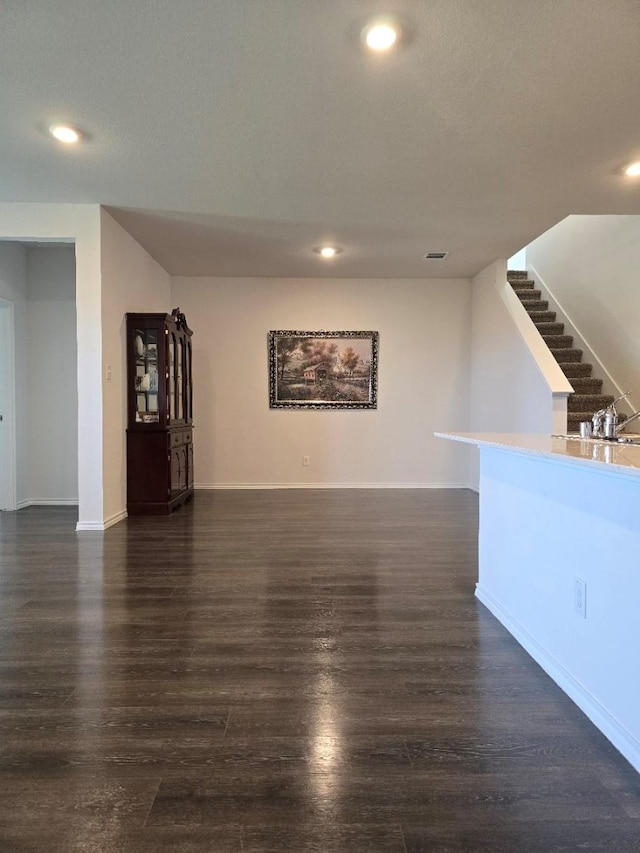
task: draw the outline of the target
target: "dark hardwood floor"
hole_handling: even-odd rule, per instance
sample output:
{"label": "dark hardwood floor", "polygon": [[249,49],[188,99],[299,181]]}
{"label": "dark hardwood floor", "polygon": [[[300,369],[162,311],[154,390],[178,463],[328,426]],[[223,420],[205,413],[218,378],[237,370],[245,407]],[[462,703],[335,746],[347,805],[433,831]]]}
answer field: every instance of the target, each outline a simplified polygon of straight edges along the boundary
{"label": "dark hardwood floor", "polygon": [[476,570],[477,496],[465,491],[206,491],[168,518],[133,518],[101,534],[75,533],[73,510],[38,508],[0,514],[0,853],[187,853],[292,851],[296,853],[462,851],[640,850],[640,777],[473,597]]}

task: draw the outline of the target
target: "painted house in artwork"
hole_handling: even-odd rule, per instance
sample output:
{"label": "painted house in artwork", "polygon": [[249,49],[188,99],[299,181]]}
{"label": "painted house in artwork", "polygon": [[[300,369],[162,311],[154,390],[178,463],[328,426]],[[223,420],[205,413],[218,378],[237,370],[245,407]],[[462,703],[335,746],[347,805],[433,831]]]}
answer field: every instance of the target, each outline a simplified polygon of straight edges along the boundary
{"label": "painted house in artwork", "polygon": [[305,382],[310,383],[326,380],[328,373],[328,366],[324,361],[305,369],[303,374]]}

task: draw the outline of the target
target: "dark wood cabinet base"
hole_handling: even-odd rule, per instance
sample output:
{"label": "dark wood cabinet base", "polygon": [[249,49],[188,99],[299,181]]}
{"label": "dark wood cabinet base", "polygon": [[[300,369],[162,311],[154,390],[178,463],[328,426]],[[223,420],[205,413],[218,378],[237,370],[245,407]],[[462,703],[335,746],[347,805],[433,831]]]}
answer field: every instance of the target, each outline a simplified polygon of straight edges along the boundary
{"label": "dark wood cabinet base", "polygon": [[127,504],[127,511],[129,516],[150,516],[148,515],[163,516],[168,515],[185,503],[193,498],[194,492],[193,487],[168,502],[135,502]]}
{"label": "dark wood cabinet base", "polygon": [[140,430],[134,429],[127,431],[127,511],[129,515],[167,515],[193,495],[192,455],[188,452],[192,449],[192,427],[173,429]]}

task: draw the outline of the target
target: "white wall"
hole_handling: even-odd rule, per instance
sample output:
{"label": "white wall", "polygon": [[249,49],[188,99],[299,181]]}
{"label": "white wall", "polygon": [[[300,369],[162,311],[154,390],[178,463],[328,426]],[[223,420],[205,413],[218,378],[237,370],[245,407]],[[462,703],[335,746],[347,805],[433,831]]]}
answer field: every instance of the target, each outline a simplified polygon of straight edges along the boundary
{"label": "white wall", "polygon": [[508,260],[508,269],[511,270],[521,270],[519,271],[527,270],[527,250],[526,247],[518,252]]}
{"label": "white wall", "polygon": [[24,432],[28,446],[28,498],[33,502],[78,503],[78,410],[77,373],[75,255],[74,246],[50,248],[44,243],[42,247],[26,249],[27,336],[26,359],[27,418]]}
{"label": "white wall", "polygon": [[[572,389],[551,354],[506,281],[506,262],[498,261],[488,267],[473,279],[472,312],[472,325],[470,347],[471,370],[470,389],[470,431],[477,432],[551,433],[566,431],[566,396]],[[471,459],[471,483],[478,484],[477,451]],[[564,427],[558,402],[564,402]],[[518,312],[524,316],[515,317]]]}
{"label": "white wall", "polygon": [[528,268],[543,282],[597,358],[622,390],[632,389],[631,402],[634,409],[640,408],[640,290],[637,272],[640,268],[640,216],[579,216],[575,215],[567,218],[533,242],[527,249]]}
{"label": "white wall", "polygon": [[[468,343],[470,324],[470,283],[466,280],[326,280],[190,278],[180,277],[172,279],[173,303],[180,306],[194,332],[194,369],[195,473],[196,487],[306,485],[384,486],[467,485],[468,462],[448,444],[432,437],[435,430],[465,429],[468,416]],[[376,330],[380,333],[378,410],[332,411],[270,410],[268,405],[267,332],[280,329],[321,330]],[[310,455],[310,467],[302,467],[302,455]]]}
{"label": "white wall", "polygon": [[102,374],[106,377],[107,366],[111,366],[112,381],[104,381],[104,523],[109,524],[125,515],[126,503],[126,437],[127,413],[126,384],[126,312],[171,312],[170,275],[103,209],[101,215],[102,336]]}
{"label": "white wall", "polygon": [[19,426],[27,423],[27,403],[26,384],[27,378],[26,355],[27,328],[26,295],[26,256],[25,249],[17,243],[0,241],[0,296],[13,304],[14,326],[15,396],[15,420],[18,427],[15,432],[16,462],[16,496],[18,507],[28,499],[28,461],[26,433]]}
{"label": "white wall", "polygon": [[102,464],[103,454],[103,424],[101,338],[100,208],[96,205],[41,204],[21,203],[0,203],[0,237],[16,240],[36,240],[49,239],[74,242],[76,257],[76,296],[78,356],[77,365],[78,389],[78,468],[79,530],[104,529]]}

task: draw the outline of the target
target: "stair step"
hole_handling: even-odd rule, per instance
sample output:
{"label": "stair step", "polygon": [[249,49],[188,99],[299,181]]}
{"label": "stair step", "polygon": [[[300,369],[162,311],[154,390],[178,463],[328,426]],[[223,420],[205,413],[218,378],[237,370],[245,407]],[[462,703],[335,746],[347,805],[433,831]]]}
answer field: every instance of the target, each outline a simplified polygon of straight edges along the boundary
{"label": "stair step", "polygon": [[583,354],[583,351],[579,349],[569,348],[561,348],[557,349],[551,348],[551,352],[558,362],[564,364],[570,362],[580,362]]}
{"label": "stair step", "polygon": [[600,379],[588,377],[571,377],[570,380],[576,394],[594,394],[599,395],[601,392],[602,384],[602,380]]}
{"label": "stair step", "polygon": [[582,412],[568,412],[567,417],[567,421],[577,424],[583,421],[591,421],[595,411],[589,410]]}
{"label": "stair step", "polygon": [[[567,359],[566,361],[561,358],[559,360],[559,365],[567,378],[572,381],[574,377],[590,377],[592,372],[593,367],[590,363],[582,362],[578,359],[571,361]],[[559,353],[566,353],[566,350],[560,350]]]}
{"label": "stair step", "polygon": [[548,301],[542,300],[541,299],[535,300],[529,300],[521,299],[521,302],[529,314],[535,314],[541,312],[546,312],[548,308]]}
{"label": "stair step", "polygon": [[548,300],[543,300],[541,292],[525,270],[507,270],[507,279],[539,331],[563,372],[574,388],[574,393],[568,397],[567,432],[578,432],[580,421],[590,421],[595,411],[605,408],[613,402],[613,396],[601,394],[602,380],[592,376],[593,365],[582,362],[583,351],[573,347],[573,336],[564,335],[564,323],[556,322],[556,312],[549,310]]}
{"label": "stair step", "polygon": [[[579,433],[579,423],[585,421],[591,421],[593,413],[587,412],[581,413],[571,413],[567,415],[567,433]],[[620,412],[619,415],[619,422],[621,423],[628,417]],[[624,436],[624,433],[620,434]]]}
{"label": "stair step", "polygon": [[537,318],[532,318],[540,334],[544,336],[562,336],[564,331],[564,323],[543,321],[539,321]]}
{"label": "stair step", "polygon": [[578,412],[591,411],[592,415],[596,411],[608,407],[613,401],[615,397],[607,395],[597,395],[579,394],[575,393],[568,398],[568,411],[572,412]]}
{"label": "stair step", "polygon": [[541,298],[541,291],[539,290],[528,288],[524,289],[514,289],[514,291],[521,301],[538,300]]}
{"label": "stair step", "polygon": [[556,316],[556,312],[543,310],[538,311],[534,310],[528,312],[536,325],[540,323],[554,323]]}
{"label": "stair step", "polygon": [[564,348],[572,348],[573,342],[573,337],[569,335],[543,335],[543,338],[549,348],[553,350]]}
{"label": "stair step", "polygon": [[579,424],[584,421],[591,421],[591,417],[592,413],[587,412],[583,413],[573,413],[567,415],[567,433],[579,433]]}

